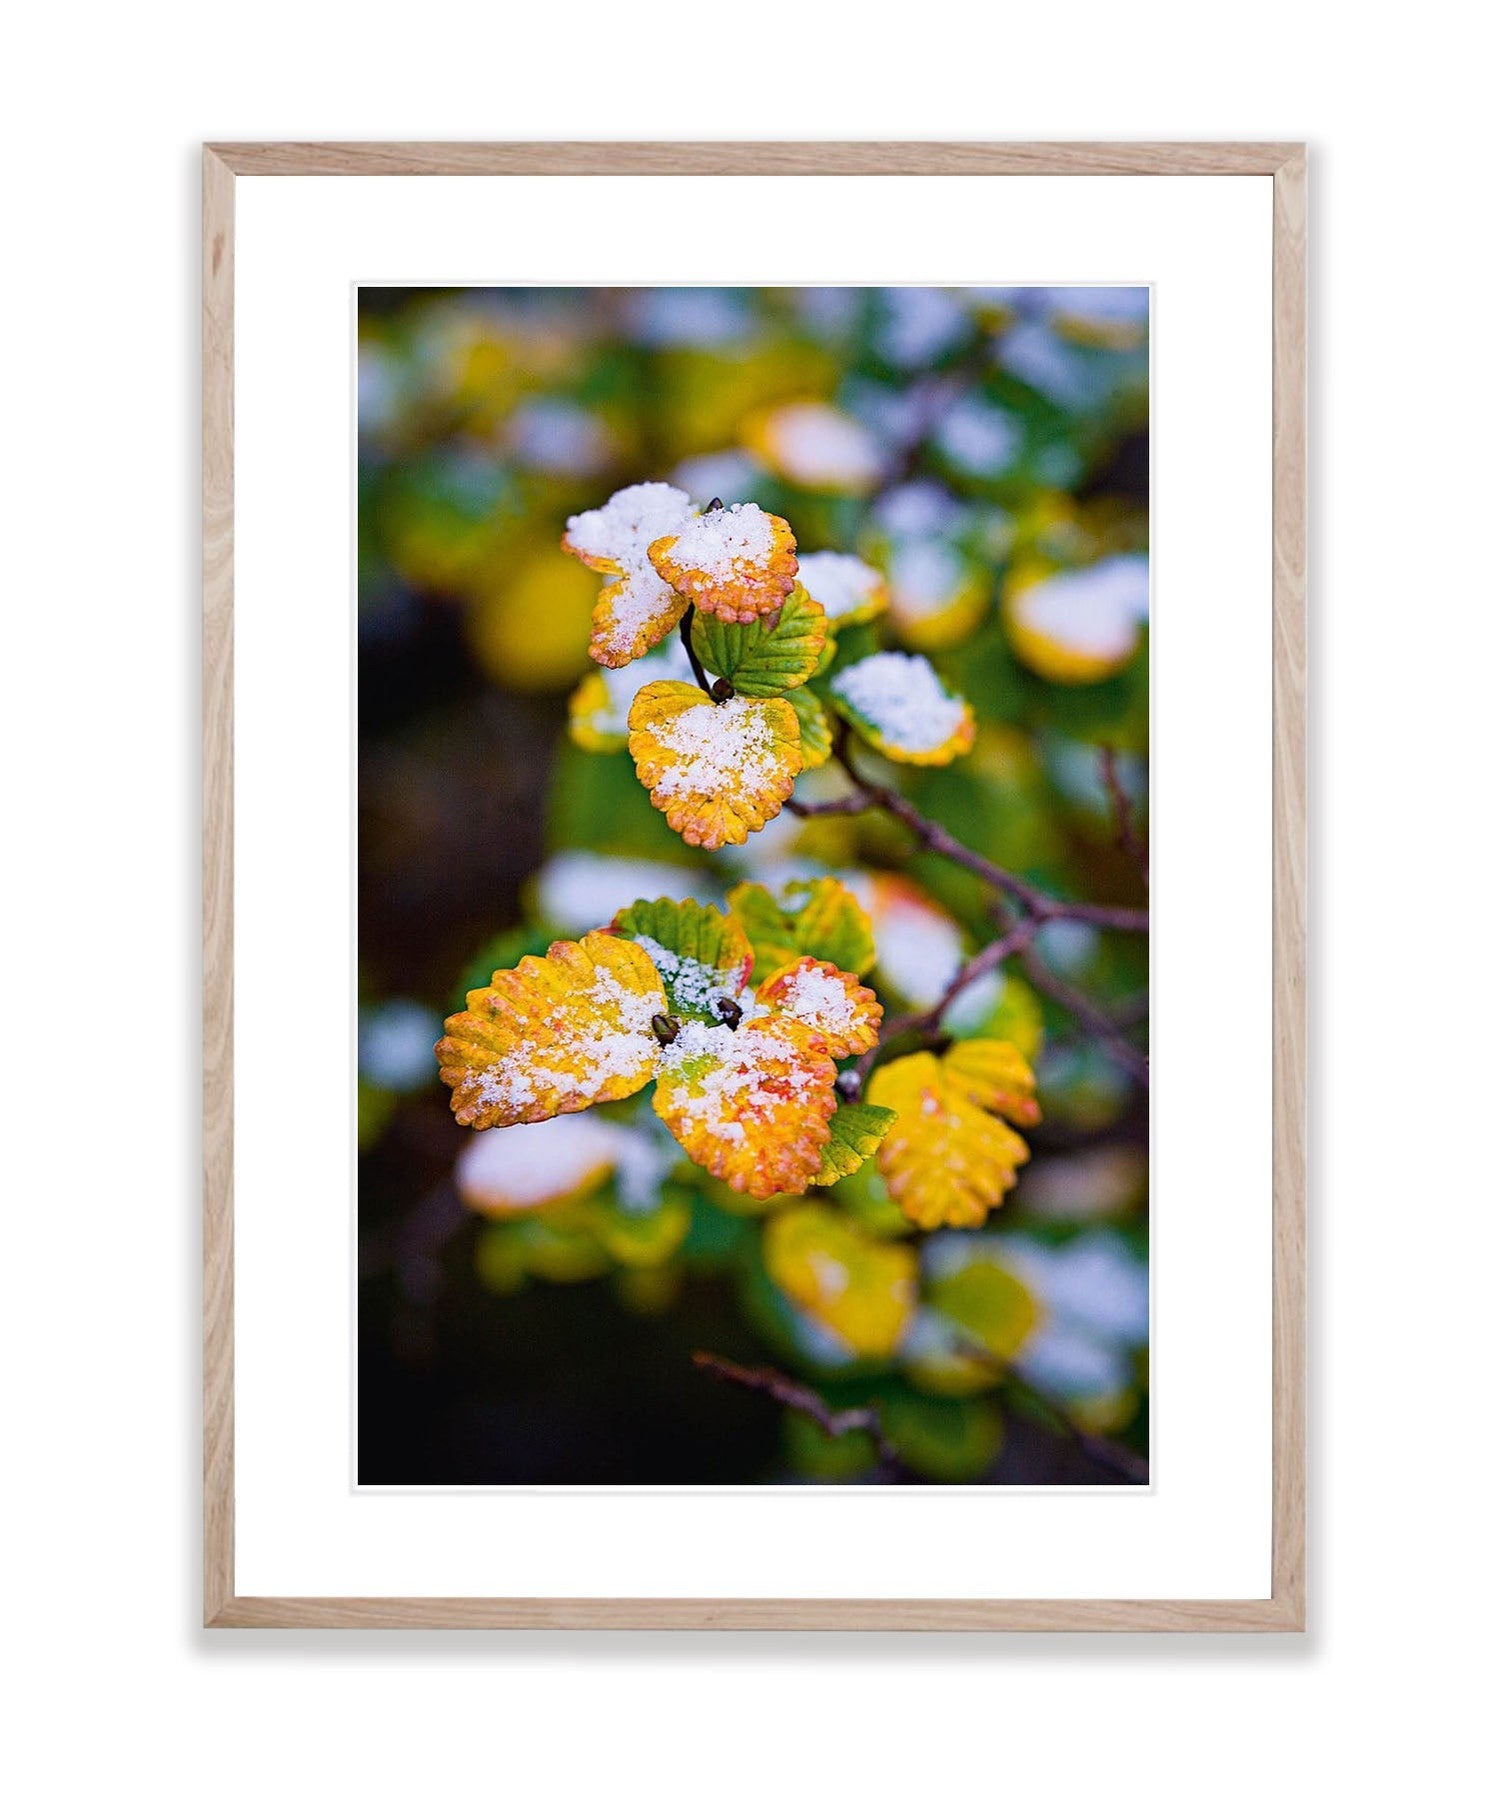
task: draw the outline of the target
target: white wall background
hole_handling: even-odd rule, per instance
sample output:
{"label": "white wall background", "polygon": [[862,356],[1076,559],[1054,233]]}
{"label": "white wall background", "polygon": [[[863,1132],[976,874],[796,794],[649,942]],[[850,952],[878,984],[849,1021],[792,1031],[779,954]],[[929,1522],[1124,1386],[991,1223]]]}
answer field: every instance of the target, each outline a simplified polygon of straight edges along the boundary
{"label": "white wall background", "polygon": [[[448,4],[335,7],[265,0],[253,8],[27,8],[8,24],[0,425],[5,522],[0,714],[7,779],[7,1175],[1,1255],[11,1726],[27,1795],[112,1790],[403,1794],[457,1786],[572,1794],[636,1784],[669,1792],[1014,1790],[1161,1795],[1397,1787],[1466,1792],[1491,1762],[1483,1605],[1492,1605],[1494,1154],[1480,1135],[1494,1113],[1495,527],[1492,101],[1472,9],[1441,0],[1400,16],[1398,34],[1332,0],[1213,12],[1195,4],[871,8]],[[202,1636],[196,1625],[197,144],[205,137],[507,136],[1309,137],[1314,153],[1314,1217],[1312,1630],[1304,1641]]]}

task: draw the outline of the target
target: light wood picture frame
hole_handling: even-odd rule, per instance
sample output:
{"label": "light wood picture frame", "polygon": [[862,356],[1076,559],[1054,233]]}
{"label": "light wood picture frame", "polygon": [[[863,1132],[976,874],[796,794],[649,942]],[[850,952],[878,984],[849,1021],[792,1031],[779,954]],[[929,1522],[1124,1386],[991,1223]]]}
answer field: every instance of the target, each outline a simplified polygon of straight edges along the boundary
{"label": "light wood picture frame", "polygon": [[[1305,934],[1306,934],[1305,574],[1306,575],[1306,147],[1297,143],[233,143],[205,147],[203,169],[203,1621],[211,1627],[1296,1632],[1305,1627]],[[241,176],[836,175],[1267,176],[1273,181],[1273,1389],[1272,1591],[1267,1599],[1160,1600],[262,1597],[236,1590],[234,1547],[233,858],[234,415],[235,182]]]}

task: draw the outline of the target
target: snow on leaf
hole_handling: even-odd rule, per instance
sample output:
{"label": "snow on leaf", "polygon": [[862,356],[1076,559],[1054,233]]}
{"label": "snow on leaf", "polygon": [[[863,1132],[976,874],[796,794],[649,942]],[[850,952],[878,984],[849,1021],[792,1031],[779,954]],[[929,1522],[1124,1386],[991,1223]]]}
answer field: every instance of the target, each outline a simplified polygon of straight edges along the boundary
{"label": "snow on leaf", "polygon": [[871,1239],[850,1220],[828,1206],[812,1202],[778,1211],[766,1224],[762,1248],[768,1275],[787,1297],[860,1357],[886,1357],[894,1352],[911,1319],[916,1303],[918,1257],[910,1245]]}
{"label": "snow on leaf", "polygon": [[736,1028],[685,1022],[662,1051],[653,1107],[692,1160],[732,1188],[758,1198],[803,1191],[816,1178],[835,1105],[835,1065],[814,1033],[789,1018],[768,1015],[749,1018]]}
{"label": "snow on leaf", "polygon": [[628,1133],[614,1124],[587,1114],[563,1114],[505,1135],[485,1132],[468,1139],[455,1162],[454,1182],[466,1205],[483,1215],[496,1218],[519,1216],[590,1193],[601,1185],[613,1169]]}
{"label": "snow on leaf", "polygon": [[751,502],[711,510],[670,531],[664,531],[650,546],[650,560],[660,577],[704,612],[714,614],[725,622],[747,624],[762,616],[774,623],[794,585],[797,571],[796,541],[786,521]]}
{"label": "snow on leaf", "polygon": [[779,813],[802,766],[797,715],[785,700],[736,697],[717,704],[698,688],[663,680],[642,688],[630,710],[629,748],[640,779],[651,794],[652,804],[666,815],[667,823],[689,843],[708,849],[741,843]]}
{"label": "snow on leaf", "polygon": [[823,608],[831,631],[837,631],[846,625],[867,622],[884,610],[888,603],[888,589],[880,572],[856,556],[834,551],[818,551],[799,557],[798,579],[809,595]]}
{"label": "snow on leaf", "polygon": [[611,929],[647,951],[666,990],[669,1012],[676,1017],[691,1017],[713,1024],[725,1023],[725,1015],[719,1008],[722,1002],[738,1003],[747,982],[754,955],[739,921],[691,900],[679,901],[663,898],[652,901],[636,901],[617,915]]}
{"label": "snow on leaf", "polygon": [[745,432],[747,444],[782,478],[810,492],[864,496],[876,486],[884,468],[878,440],[864,425],[832,405],[819,401],[794,401],[775,408],[750,421]]}
{"label": "snow on leaf", "polygon": [[824,611],[800,585],[793,587],[776,621],[761,617],[747,624],[731,624],[703,611],[694,617],[692,631],[694,650],[711,671],[729,680],[739,694],[768,698],[800,687],[815,671],[827,641],[828,625]]}
{"label": "snow on leaf", "polygon": [[515,969],[495,971],[488,986],[468,993],[466,1010],[449,1018],[436,1050],[442,1081],[452,1089],[451,1107],[459,1123],[479,1128],[535,1122],[636,1093],[654,1074],[658,1050],[650,1020],[666,1007],[662,983],[647,953],[636,945],[603,932],[591,932],[579,942],[555,942],[544,957],[525,956]]}
{"label": "snow on leaf", "polygon": [[640,483],[616,492],[604,506],[569,518],[562,547],[593,570],[615,577],[601,592],[593,610],[589,655],[611,669],[623,666],[659,642],[677,625],[688,603],[653,567],[648,551],[652,541],[679,530],[693,518],[695,510],[688,496],[665,482]]}
{"label": "snow on leaf", "polygon": [[878,1164],[893,1198],[910,1219],[926,1230],[944,1226],[979,1226],[1017,1180],[1017,1170],[1029,1157],[1029,1148],[1008,1122],[1033,1125],[1038,1119],[1032,1071],[1014,1045],[991,1039],[973,1039],[953,1045],[941,1059],[927,1051],[900,1058],[875,1070],[867,1089],[870,1102],[894,1108],[900,1116],[879,1147]]}
{"label": "snow on leaf", "polygon": [[760,883],[744,882],[729,891],[726,903],[745,928],[755,955],[755,971],[761,980],[798,956],[810,956],[861,976],[874,965],[875,945],[870,919],[852,892],[833,875],[785,884],[778,898]]}
{"label": "snow on leaf", "polygon": [[798,1021],[824,1038],[828,1053],[836,1058],[860,1054],[877,1043],[883,1008],[873,992],[859,984],[857,977],[827,962],[803,955],[762,982],[757,990],[757,1001]]}
{"label": "snow on leaf", "polygon": [[892,1109],[861,1102],[840,1105],[830,1121],[830,1137],[822,1152],[822,1159],[816,1184],[827,1187],[853,1173],[877,1150],[881,1140],[896,1120],[897,1114]]}
{"label": "snow on leaf", "polygon": [[831,703],[872,745],[894,762],[933,766],[947,763],[972,748],[976,731],[972,709],[965,700],[949,692],[924,656],[882,651],[850,665],[830,680]]}
{"label": "snow on leaf", "polygon": [[1063,571],[1038,578],[1024,573],[1008,582],[1001,608],[1005,629],[1017,657],[1042,677],[1059,684],[1080,685],[1101,681],[1125,668],[1135,654],[1149,610],[1149,560],[1141,555],[1118,555],[1080,570]]}

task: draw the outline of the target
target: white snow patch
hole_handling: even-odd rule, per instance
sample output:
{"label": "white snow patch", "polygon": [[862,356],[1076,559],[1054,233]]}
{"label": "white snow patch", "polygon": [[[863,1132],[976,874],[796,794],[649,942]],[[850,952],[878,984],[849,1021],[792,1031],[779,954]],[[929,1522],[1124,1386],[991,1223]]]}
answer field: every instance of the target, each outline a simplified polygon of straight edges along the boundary
{"label": "white snow patch", "polygon": [[670,599],[673,591],[651,565],[647,551],[651,542],[680,531],[693,517],[694,509],[688,496],[668,483],[647,482],[620,489],[603,507],[572,516],[567,523],[566,541],[575,550],[591,558],[607,560],[621,571],[620,590],[613,602],[613,622],[607,647],[617,653],[631,645],[642,625],[655,616]]}
{"label": "white snow patch", "polygon": [[888,743],[916,754],[933,750],[948,742],[965,721],[964,703],[946,691],[930,662],[925,657],[897,652],[882,652],[855,663],[834,678],[831,688],[878,731]]}
{"label": "white snow patch", "polygon": [[458,1155],[454,1172],[456,1185],[465,1202],[477,1211],[504,1214],[529,1209],[575,1191],[599,1171],[613,1167],[632,1134],[618,1126],[586,1114],[565,1114],[539,1123],[477,1133]]}
{"label": "white snow patch", "polygon": [[656,740],[678,760],[661,772],[655,791],[669,797],[679,794],[715,796],[743,788],[761,792],[774,780],[777,770],[772,729],[763,707],[748,698],[737,696],[720,704],[687,707],[655,730]]}
{"label": "white snow patch", "polygon": [[670,554],[673,564],[722,580],[741,572],[753,572],[767,560],[773,547],[773,530],[769,516],[755,502],[744,502],[702,513],[678,527],[669,525],[656,535],[677,535]]}
{"label": "white snow patch", "polygon": [[[673,1094],[673,1109],[704,1128],[709,1134],[728,1141],[743,1142],[746,1135],[745,1119],[758,1124],[767,1124],[791,1097],[823,1085],[814,1071],[788,1056],[787,1044],[772,1031],[739,1029],[688,1021],[682,1024],[675,1040],[661,1051],[661,1075],[682,1071],[683,1065],[706,1057],[710,1065],[679,1082]],[[764,1082],[773,1075],[777,1091],[768,1091]]]}
{"label": "white snow patch", "polygon": [[667,863],[599,855],[589,851],[565,851],[551,858],[537,874],[536,903],[543,918],[559,932],[578,934],[607,925],[619,911],[641,897],[710,901],[716,893],[695,871]]}
{"label": "white snow patch", "polygon": [[1127,657],[1134,647],[1139,624],[1149,617],[1149,558],[1130,554],[1107,558],[1088,568],[1056,574],[1017,594],[1012,604],[1025,625],[1081,654],[1110,658]]}
{"label": "white snow patch", "polygon": [[814,965],[801,968],[778,992],[778,1005],[789,1015],[813,1028],[839,1035],[847,1033],[857,1019],[855,1005],[844,982]]}
{"label": "white snow patch", "polygon": [[830,405],[809,401],[792,403],[776,410],[766,422],[766,440],[779,469],[792,481],[811,488],[832,486],[862,493],[878,481],[883,465],[878,445],[872,434],[854,419]]}
{"label": "white snow patch", "polygon": [[822,608],[829,620],[835,621],[867,604],[880,585],[880,572],[856,556],[834,551],[820,551],[800,556],[798,578],[811,598]]}

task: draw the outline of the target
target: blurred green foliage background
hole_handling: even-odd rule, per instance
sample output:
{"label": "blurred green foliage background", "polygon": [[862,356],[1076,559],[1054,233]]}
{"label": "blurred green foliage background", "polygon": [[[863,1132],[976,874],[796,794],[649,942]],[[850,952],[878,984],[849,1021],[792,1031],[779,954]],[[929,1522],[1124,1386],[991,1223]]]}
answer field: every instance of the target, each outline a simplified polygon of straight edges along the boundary
{"label": "blurred green foliage background", "polygon": [[[569,699],[588,672],[587,619],[601,580],[559,551],[566,519],[634,480],[668,479],[702,502],[754,500],[791,521],[800,549],[857,552],[887,576],[888,613],[846,632],[841,655],[888,646],[924,651],[979,717],[974,753],[944,769],[875,770],[974,848],[1059,895],[1144,903],[1099,752],[1108,748],[1139,833],[1147,823],[1148,296],[1145,289],[363,290],[359,369],[360,1478],[367,1483],[890,1481],[1086,1482],[1141,1478],[1148,1439],[1147,1109],[1143,1095],[1075,1016],[1011,972],[978,984],[952,1027],[1014,1037],[1036,1061],[1043,1120],[1019,1185],[983,1230],[921,1236],[891,1206],[872,1163],[812,1202],[792,1236],[842,1269],[844,1304],[821,1301],[766,1245],[774,1214],[654,1147],[648,1104],[600,1108],[642,1147],[558,1202],[482,1217],[454,1174],[469,1134],[452,1121],[431,1051],[443,1018],[497,967],[602,923],[635,897],[720,898],[741,879],[778,883],[830,871],[849,881],[873,920],[886,1010],[930,1004],[964,957],[994,934],[976,881],[911,847],[889,817],[779,818],[739,850],[693,852],[652,808],[623,749],[599,754],[569,737]],[[1148,943],[1057,923],[1039,940],[1045,963],[1144,1038]],[[700,1372],[695,1350],[780,1369],[836,1406],[877,1405],[894,1455]],[[1039,639],[1017,610],[1047,580],[1090,569],[1107,576],[1053,613]],[[876,1302],[891,1245],[917,1285],[892,1326]],[[798,783],[808,799],[839,791],[831,766]],[[486,1134],[525,1157],[528,1126]]]}

